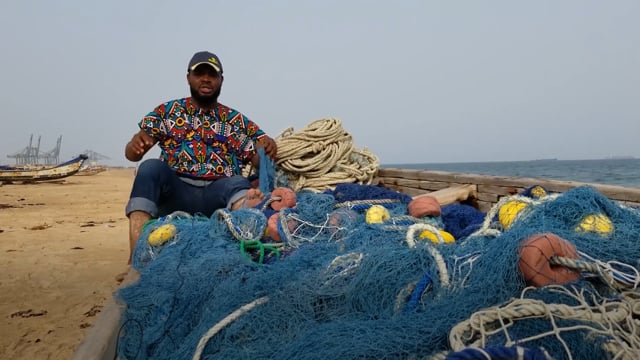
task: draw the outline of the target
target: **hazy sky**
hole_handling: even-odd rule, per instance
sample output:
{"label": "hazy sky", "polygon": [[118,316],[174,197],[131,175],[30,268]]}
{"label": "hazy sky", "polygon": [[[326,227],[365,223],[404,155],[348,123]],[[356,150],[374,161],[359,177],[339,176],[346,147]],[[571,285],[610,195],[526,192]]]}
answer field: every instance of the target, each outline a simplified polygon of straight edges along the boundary
{"label": "hazy sky", "polygon": [[354,137],[357,148],[366,147],[387,163],[503,161],[544,158],[583,159],[619,155],[640,156],[640,1],[564,0],[530,1],[408,1],[342,0],[209,1],[117,0],[109,1],[63,0],[4,0],[0,6],[0,30],[3,35],[0,77],[3,135],[0,144],[0,164],[14,162],[7,155],[24,149],[31,134],[42,137],[41,150],[52,150],[59,135],[63,135],[61,160],[68,160],[87,148],[111,157],[110,165],[133,165],[124,158],[124,145],[137,130],[138,120],[160,103],[187,95],[186,66],[195,51],[209,50],[219,54],[226,74],[220,101],[243,112],[274,137],[287,128],[301,129],[316,119],[335,116]]}

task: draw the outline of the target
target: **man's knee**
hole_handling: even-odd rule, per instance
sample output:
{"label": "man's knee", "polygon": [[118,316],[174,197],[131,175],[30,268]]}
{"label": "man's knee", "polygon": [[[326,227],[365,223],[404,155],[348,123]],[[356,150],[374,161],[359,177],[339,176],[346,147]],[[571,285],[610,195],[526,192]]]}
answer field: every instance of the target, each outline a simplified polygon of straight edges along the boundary
{"label": "man's knee", "polygon": [[136,172],[136,176],[156,176],[166,169],[168,165],[162,161],[158,159],[148,159],[140,163]]}
{"label": "man's knee", "polygon": [[226,186],[233,192],[241,190],[247,190],[251,188],[252,188],[251,182],[245,177],[238,175],[236,175],[229,178],[227,183]]}

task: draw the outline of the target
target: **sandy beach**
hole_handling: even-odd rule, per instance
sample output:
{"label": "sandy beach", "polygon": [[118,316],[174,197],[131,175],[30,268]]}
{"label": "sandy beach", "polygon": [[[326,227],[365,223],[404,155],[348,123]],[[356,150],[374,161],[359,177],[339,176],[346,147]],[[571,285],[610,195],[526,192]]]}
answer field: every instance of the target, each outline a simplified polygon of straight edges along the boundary
{"label": "sandy beach", "polygon": [[124,211],[133,179],[133,169],[110,168],[106,171],[92,176],[72,176],[60,181],[29,184],[3,184],[0,188],[0,313],[2,317],[0,328],[0,357],[4,359],[69,359],[104,305],[118,285],[116,276],[127,269],[128,243],[127,235],[128,224]]}

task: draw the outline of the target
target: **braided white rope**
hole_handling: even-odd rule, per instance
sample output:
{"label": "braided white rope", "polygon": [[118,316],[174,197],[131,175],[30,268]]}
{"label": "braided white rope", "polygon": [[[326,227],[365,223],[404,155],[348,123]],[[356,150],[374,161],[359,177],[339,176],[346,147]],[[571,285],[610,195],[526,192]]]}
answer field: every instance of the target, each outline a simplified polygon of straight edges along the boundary
{"label": "braided white rope", "polygon": [[[325,230],[330,228],[335,229],[340,229],[340,227],[330,225],[330,214],[327,214],[323,224],[316,224],[302,219],[298,213],[290,211],[288,208],[284,208],[279,211],[279,221],[280,227],[283,233],[280,234],[282,238],[282,242],[291,248],[297,248],[303,244],[303,243],[314,242],[323,236]],[[308,235],[313,229],[313,234],[305,237],[298,235],[303,229]],[[292,229],[290,229],[290,221],[294,221],[296,226]],[[329,240],[331,240],[335,234],[333,234]]]}
{"label": "braided white rope", "polygon": [[[614,260],[606,262],[596,259],[585,253],[578,250],[580,256],[594,263],[599,269],[598,274],[606,274],[602,279],[612,279],[613,281],[609,283],[613,288],[630,289],[637,289],[640,284],[640,272],[634,266]],[[621,269],[627,269],[629,272],[625,272]]]}
{"label": "braided white rope", "polygon": [[352,208],[359,205],[366,205],[385,204],[389,204],[398,203],[401,201],[394,199],[369,199],[367,200],[357,200],[347,201],[335,204],[334,207],[335,209],[340,208]]}
{"label": "braided white rope", "polygon": [[344,278],[354,273],[360,266],[364,257],[363,253],[347,253],[347,254],[336,256],[328,266],[325,271],[326,278],[321,287],[328,287],[336,278]]}
{"label": "braided white rope", "polygon": [[[443,257],[440,253],[429,241],[423,242],[425,249],[429,252],[436,262],[437,267],[440,275],[440,280],[443,286],[450,286],[450,278],[448,272],[446,263]],[[432,231],[437,234],[439,234],[438,229],[428,224],[424,224],[418,223],[409,226],[409,230],[407,232],[407,243],[410,248],[415,248],[416,244],[413,238],[416,231],[425,229]],[[439,238],[442,243],[445,243],[441,236]]]}
{"label": "braided white rope", "polygon": [[[573,293],[568,289],[561,286],[551,285],[546,288],[565,294],[573,298],[579,303],[575,307],[563,304],[547,304],[539,300],[523,298],[526,292],[535,288],[530,287],[523,290],[521,297],[501,307],[497,306],[476,312],[468,319],[454,326],[449,334],[449,340],[452,350],[459,351],[471,346],[485,347],[487,343],[487,338],[492,335],[501,332],[506,339],[506,346],[521,345],[530,341],[553,335],[563,346],[568,359],[572,359],[572,355],[567,344],[561,336],[561,332],[583,329],[607,336],[612,339],[607,345],[607,349],[614,349],[617,354],[614,358],[625,358],[630,355],[637,354],[640,350],[640,340],[637,335],[638,329],[633,319],[634,311],[638,306],[638,300],[627,297],[620,301],[612,302],[605,299],[595,306],[588,305],[584,297],[583,291]],[[553,328],[552,330],[526,338],[511,339],[507,330],[516,319],[543,318],[549,320]],[[555,319],[565,319],[584,320],[584,324],[562,327],[558,326]],[[597,324],[592,326],[585,324],[589,322]]]}
{"label": "braided white rope", "polygon": [[175,211],[165,217],[165,222],[169,222],[175,220],[173,219],[178,219],[183,218],[188,219],[193,217],[192,215],[184,211]]}
{"label": "braided white rope", "polygon": [[209,339],[210,339],[226,326],[234,321],[245,313],[251,310],[257,306],[263,304],[269,300],[268,296],[264,296],[242,306],[238,309],[233,312],[216,324],[209,330],[205,333],[198,343],[192,359],[195,360],[199,360]]}
{"label": "braided white rope", "polygon": [[[225,208],[215,210],[214,215],[217,215],[219,219],[222,219],[233,236],[237,240],[252,240],[261,238],[264,233],[265,229],[264,227],[250,226],[255,224],[250,221],[239,224],[234,223],[231,211]],[[265,217],[264,215],[260,210],[251,208],[246,208],[241,210],[243,211],[250,212],[252,215]]]}
{"label": "braided white rope", "polygon": [[445,242],[438,228],[430,224],[422,223],[416,223],[409,226],[406,235],[406,240],[407,244],[410,248],[414,248],[416,245],[415,236],[418,231],[421,233],[424,231],[428,231],[434,234],[437,239],[439,244],[444,244]]}
{"label": "braided white rope", "polygon": [[553,193],[536,200],[522,195],[515,195],[502,197],[496,204],[494,204],[486,216],[481,227],[468,237],[483,236],[498,236],[502,233],[500,230],[491,228],[494,218],[502,206],[511,201],[519,201],[529,205],[517,213],[514,222],[523,219],[530,214],[533,208],[537,205],[556,199],[560,194]]}

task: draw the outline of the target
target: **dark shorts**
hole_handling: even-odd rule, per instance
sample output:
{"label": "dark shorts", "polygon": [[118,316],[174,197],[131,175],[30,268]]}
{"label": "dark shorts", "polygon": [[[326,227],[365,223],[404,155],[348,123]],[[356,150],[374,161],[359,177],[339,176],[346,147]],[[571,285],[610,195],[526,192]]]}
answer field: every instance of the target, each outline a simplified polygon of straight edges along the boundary
{"label": "dark shorts", "polygon": [[158,159],[148,159],[141,163],[137,170],[130,197],[126,209],[127,216],[134,211],[143,211],[148,213],[154,218],[170,214],[175,211],[184,211],[194,215],[198,214],[210,217],[216,209],[228,208],[236,201],[243,197],[251,187],[249,180],[241,176],[236,176],[212,180],[196,180],[179,177],[176,172],[165,163]]}

